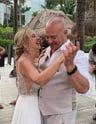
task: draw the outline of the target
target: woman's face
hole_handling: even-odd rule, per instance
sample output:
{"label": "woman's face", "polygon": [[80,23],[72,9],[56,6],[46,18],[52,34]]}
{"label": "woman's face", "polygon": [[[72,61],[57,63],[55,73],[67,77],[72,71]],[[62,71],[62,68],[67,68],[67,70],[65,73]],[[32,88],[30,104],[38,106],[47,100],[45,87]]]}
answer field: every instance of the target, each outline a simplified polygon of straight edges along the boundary
{"label": "woman's face", "polygon": [[40,53],[41,45],[41,38],[40,37],[35,34],[37,33],[32,32],[29,36],[28,40],[29,39],[27,46],[27,51],[29,51],[29,54],[33,54],[33,52],[35,56],[38,57]]}
{"label": "woman's face", "polygon": [[24,45],[25,51],[26,51],[30,54],[32,54],[35,53],[33,54],[37,56],[38,55],[41,48],[41,38],[38,36],[37,35],[33,30],[29,29],[30,30],[26,30],[24,37],[25,42]]}
{"label": "woman's face", "polygon": [[41,48],[41,38],[34,33],[33,32],[29,40],[29,47],[30,47],[36,50],[40,50]]}

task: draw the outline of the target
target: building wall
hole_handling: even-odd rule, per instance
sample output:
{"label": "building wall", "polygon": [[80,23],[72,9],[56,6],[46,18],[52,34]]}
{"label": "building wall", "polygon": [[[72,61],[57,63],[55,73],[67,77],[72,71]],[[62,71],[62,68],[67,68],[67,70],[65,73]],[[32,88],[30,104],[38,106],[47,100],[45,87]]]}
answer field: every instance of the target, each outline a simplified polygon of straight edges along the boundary
{"label": "building wall", "polygon": [[4,14],[6,9],[4,4],[2,3],[0,3],[0,24],[4,25],[3,24],[4,20]]}
{"label": "building wall", "polygon": [[[32,18],[32,13],[37,11],[41,11],[43,8],[41,6],[42,3],[44,6],[44,1],[46,0],[26,0],[25,5],[25,6],[30,7],[32,8],[28,11],[29,12],[24,13],[25,17],[25,26]],[[10,15],[10,11],[8,7],[9,6],[4,5],[6,4],[0,3],[0,24],[2,24],[3,26],[4,20],[4,13],[9,13]]]}
{"label": "building wall", "polygon": [[2,3],[0,3],[0,24],[2,24],[3,26],[4,20],[4,13],[6,13],[10,14],[10,10],[9,10],[8,6]]}

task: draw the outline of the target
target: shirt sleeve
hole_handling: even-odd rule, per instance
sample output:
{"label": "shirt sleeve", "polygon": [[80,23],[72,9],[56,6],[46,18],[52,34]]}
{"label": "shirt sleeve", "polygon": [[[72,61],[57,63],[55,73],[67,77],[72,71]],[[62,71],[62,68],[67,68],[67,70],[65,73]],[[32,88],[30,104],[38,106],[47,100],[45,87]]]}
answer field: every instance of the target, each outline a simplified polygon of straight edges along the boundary
{"label": "shirt sleeve", "polygon": [[88,70],[89,64],[88,58],[87,57],[83,51],[79,51],[76,56],[74,61],[77,66],[79,71],[84,77],[88,79],[89,83],[89,90],[85,93],[81,95],[88,96],[92,93],[93,85],[92,81],[92,77],[89,72]]}

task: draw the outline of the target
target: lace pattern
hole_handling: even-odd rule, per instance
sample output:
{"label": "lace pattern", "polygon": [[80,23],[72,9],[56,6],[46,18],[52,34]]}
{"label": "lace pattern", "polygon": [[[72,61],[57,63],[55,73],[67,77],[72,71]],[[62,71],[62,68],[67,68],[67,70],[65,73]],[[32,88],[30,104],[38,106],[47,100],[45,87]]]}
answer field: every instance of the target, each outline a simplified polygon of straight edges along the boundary
{"label": "lace pattern", "polygon": [[24,95],[30,95],[37,94],[39,87],[39,85],[38,85],[34,83],[33,82],[32,89],[31,87],[29,92],[27,92],[27,90],[24,79],[21,73],[19,72],[17,75],[17,85],[19,93],[19,94]]}

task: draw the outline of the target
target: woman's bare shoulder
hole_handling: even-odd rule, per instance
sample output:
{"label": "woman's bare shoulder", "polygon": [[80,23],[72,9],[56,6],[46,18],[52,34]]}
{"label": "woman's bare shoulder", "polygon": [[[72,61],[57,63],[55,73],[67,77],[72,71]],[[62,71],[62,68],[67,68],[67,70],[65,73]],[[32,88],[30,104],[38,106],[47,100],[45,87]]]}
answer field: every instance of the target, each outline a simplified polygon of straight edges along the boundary
{"label": "woman's bare shoulder", "polygon": [[22,56],[18,59],[17,64],[17,65],[21,66],[21,67],[27,64],[25,63],[28,63],[28,58],[24,56]]}

